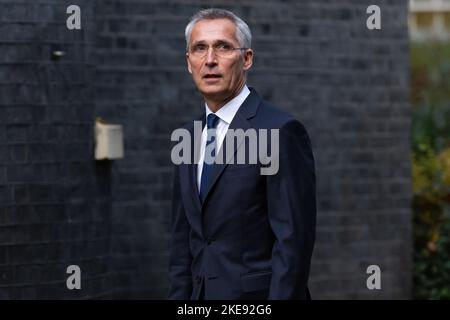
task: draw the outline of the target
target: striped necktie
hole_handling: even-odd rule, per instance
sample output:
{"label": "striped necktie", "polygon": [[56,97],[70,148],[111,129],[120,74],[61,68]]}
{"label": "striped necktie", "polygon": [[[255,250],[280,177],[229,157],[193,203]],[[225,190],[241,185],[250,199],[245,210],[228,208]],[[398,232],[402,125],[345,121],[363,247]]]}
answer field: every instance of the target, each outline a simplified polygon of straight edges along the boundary
{"label": "striped necktie", "polygon": [[[215,155],[216,147],[215,131],[218,121],[220,118],[216,115],[214,113],[210,113],[207,118],[207,137],[205,149],[205,158],[210,154],[214,159]],[[203,203],[210,176],[213,163],[208,164],[205,160],[203,163],[201,179],[200,190],[199,196],[202,203]],[[207,150],[211,150],[211,152],[207,154]],[[212,143],[214,146],[209,147]]]}

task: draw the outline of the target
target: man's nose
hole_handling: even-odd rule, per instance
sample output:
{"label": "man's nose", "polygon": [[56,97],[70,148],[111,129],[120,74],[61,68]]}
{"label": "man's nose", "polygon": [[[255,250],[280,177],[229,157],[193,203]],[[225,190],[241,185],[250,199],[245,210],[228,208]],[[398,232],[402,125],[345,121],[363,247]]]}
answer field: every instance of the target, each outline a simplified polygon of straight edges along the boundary
{"label": "man's nose", "polygon": [[213,65],[217,64],[217,57],[213,48],[211,46],[208,50],[206,57],[205,64],[208,65]]}

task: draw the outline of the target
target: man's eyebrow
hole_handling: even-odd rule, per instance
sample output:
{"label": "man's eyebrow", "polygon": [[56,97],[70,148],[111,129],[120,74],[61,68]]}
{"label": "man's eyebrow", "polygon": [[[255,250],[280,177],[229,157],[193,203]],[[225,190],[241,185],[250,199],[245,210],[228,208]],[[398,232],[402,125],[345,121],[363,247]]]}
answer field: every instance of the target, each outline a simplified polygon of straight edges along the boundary
{"label": "man's eyebrow", "polygon": [[[228,44],[232,45],[232,42],[231,42],[227,40],[222,39],[218,39],[213,42],[213,45],[222,44]],[[204,40],[199,40],[194,42],[193,41],[192,45],[202,44],[206,44],[206,41]]]}
{"label": "man's eyebrow", "polygon": [[192,42],[192,45],[200,44],[204,44],[206,42],[203,40],[198,40],[200,41],[196,41]]}
{"label": "man's eyebrow", "polygon": [[232,44],[230,41],[226,40],[218,39],[220,40],[216,40],[215,43],[218,44],[216,43],[221,43]]}

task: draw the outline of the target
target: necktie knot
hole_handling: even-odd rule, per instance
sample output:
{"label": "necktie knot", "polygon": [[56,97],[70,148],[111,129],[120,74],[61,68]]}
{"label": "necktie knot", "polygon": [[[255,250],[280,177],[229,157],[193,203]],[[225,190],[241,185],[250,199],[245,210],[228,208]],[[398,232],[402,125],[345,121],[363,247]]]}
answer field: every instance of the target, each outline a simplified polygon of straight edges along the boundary
{"label": "necktie knot", "polygon": [[220,118],[216,115],[214,113],[210,113],[207,117],[207,128],[210,129],[216,128],[218,121]]}

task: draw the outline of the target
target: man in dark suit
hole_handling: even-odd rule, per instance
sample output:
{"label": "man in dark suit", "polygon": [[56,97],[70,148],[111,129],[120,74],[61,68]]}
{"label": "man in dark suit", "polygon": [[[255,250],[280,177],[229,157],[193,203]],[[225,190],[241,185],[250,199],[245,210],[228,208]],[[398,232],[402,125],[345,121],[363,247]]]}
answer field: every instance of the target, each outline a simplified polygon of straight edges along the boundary
{"label": "man in dark suit", "polygon": [[[246,87],[246,75],[252,64],[251,33],[246,23],[229,11],[218,9],[206,9],[195,14],[186,28],[187,58],[188,69],[205,101],[205,112],[197,120],[201,122],[200,134],[195,134],[195,123],[189,123],[184,127],[198,143],[198,149],[191,142],[191,151],[196,161],[176,165],[173,193],[171,253],[169,267],[170,288],[169,299],[309,299],[308,278],[315,237],[316,212],[314,159],[308,134],[302,124],[291,115],[274,107],[262,99],[254,89]],[[264,129],[277,133],[278,140],[257,138],[259,149],[261,141],[268,144],[268,149],[276,152],[277,170],[269,174],[262,174],[263,164],[248,161],[254,151],[244,139],[232,146],[229,153],[227,147],[232,140],[226,139],[233,129],[252,130],[259,132]],[[227,161],[243,149],[247,162]],[[220,156],[226,161],[211,162],[206,159]]]}

